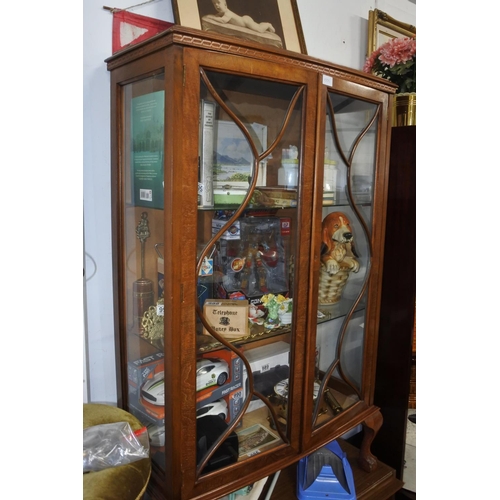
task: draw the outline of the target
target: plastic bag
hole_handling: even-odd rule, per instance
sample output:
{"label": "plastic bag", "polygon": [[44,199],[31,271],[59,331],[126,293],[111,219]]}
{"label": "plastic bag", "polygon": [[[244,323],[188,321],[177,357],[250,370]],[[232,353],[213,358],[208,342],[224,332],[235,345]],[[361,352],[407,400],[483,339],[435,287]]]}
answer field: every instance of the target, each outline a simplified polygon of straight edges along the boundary
{"label": "plastic bag", "polygon": [[146,426],[134,432],[128,422],[117,422],[115,423],[103,424],[90,427],[83,430],[83,472],[97,471],[116,466],[127,464],[145,458],[149,457],[149,440]]}

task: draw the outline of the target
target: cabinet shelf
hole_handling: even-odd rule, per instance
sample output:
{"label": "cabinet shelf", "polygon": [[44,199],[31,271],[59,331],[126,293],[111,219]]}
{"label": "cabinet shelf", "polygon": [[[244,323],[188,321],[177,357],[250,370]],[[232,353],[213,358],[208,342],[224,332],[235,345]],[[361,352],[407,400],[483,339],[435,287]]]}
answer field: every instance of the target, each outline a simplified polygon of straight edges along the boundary
{"label": "cabinet shelf", "polygon": [[[239,339],[231,340],[230,343],[239,348],[246,345],[251,345],[255,346],[259,344],[265,344],[269,342],[269,340],[277,341],[285,339],[289,339],[291,331],[290,327],[280,327],[273,330],[258,330],[245,337]],[[217,341],[212,337],[204,335],[198,335],[198,352],[208,352],[219,349],[223,346],[221,343]]]}
{"label": "cabinet shelf", "polygon": [[[347,315],[351,310],[356,300],[343,299],[342,301],[336,304],[330,305],[326,305],[318,304],[318,312],[325,316],[322,317],[318,314],[317,324],[319,324],[338,319],[343,317]],[[365,302],[363,299],[356,307],[352,313],[359,313],[365,311]]]}
{"label": "cabinet shelf", "polygon": [[[298,208],[295,206],[274,206],[270,207],[266,206],[247,206],[244,213],[252,214],[252,212],[266,210],[270,214],[276,214],[284,210],[295,210]],[[198,211],[211,211],[224,210],[235,211],[241,207],[237,204],[219,204],[213,207],[198,207]],[[323,202],[323,208],[342,207],[347,207],[351,206],[347,201],[343,203],[333,203]],[[363,207],[371,207],[373,203],[369,202],[359,202],[356,206]]]}

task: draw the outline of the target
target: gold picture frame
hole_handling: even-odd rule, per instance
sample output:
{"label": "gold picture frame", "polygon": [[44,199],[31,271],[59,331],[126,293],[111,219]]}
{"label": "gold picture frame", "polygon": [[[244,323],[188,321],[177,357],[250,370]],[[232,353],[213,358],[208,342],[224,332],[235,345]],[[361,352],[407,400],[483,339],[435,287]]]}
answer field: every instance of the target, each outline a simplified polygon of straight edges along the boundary
{"label": "gold picture frame", "polygon": [[416,27],[412,25],[398,21],[384,12],[377,9],[369,10],[368,29],[368,33],[367,56],[371,55],[370,54],[384,43],[391,39],[395,38],[412,37],[416,36]]}
{"label": "gold picture frame", "polygon": [[173,6],[175,23],[184,26],[231,36],[297,52],[307,54],[306,47],[296,0],[254,0],[250,2],[246,0],[225,0],[228,11],[217,11],[212,0],[173,0]]}

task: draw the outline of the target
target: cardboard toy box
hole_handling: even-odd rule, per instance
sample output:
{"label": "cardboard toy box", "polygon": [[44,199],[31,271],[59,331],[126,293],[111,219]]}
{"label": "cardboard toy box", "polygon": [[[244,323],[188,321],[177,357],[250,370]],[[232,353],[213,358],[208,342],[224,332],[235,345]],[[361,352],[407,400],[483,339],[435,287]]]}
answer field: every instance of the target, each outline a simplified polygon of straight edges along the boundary
{"label": "cardboard toy box", "polygon": [[[240,232],[240,221],[236,220],[223,234],[221,238],[224,240],[240,240],[241,235]],[[222,219],[214,218],[212,221],[212,235],[217,234],[221,229],[228,221],[228,219]]]}
{"label": "cardboard toy box", "polygon": [[154,413],[146,411],[146,409],[138,400],[133,402],[129,402],[129,411],[145,425],[153,425],[161,427],[165,425],[165,420],[164,410],[163,406],[161,411],[155,415]]}
{"label": "cardboard toy box", "polygon": [[[198,417],[198,412],[204,407],[210,408],[211,405],[217,401],[224,400],[227,406],[227,416],[224,421],[229,424],[238,416],[241,411],[243,405],[244,397],[244,389],[242,385],[236,384],[239,386],[235,389],[230,391],[225,395],[213,401],[202,400],[198,402],[196,406],[197,414],[197,418],[203,418],[203,416]],[[213,412],[208,414],[214,414]]]}
{"label": "cardboard toy box", "polygon": [[158,365],[161,365],[161,370],[163,370],[164,355],[163,352],[158,352],[148,356],[146,356],[128,363],[128,378],[129,382],[132,387],[140,387],[152,373],[156,373],[158,370]]}
{"label": "cardboard toy box", "polygon": [[[270,395],[276,383],[289,376],[289,365],[290,345],[286,342],[281,341],[245,351],[245,355],[250,365],[254,379],[254,389],[266,396]],[[253,411],[264,406],[264,403],[259,399],[254,397],[250,403],[247,412]],[[245,378],[247,385],[248,383],[246,377]]]}
{"label": "cardboard toy box", "polygon": [[[130,380],[129,387],[129,404],[152,418],[152,422],[161,424],[164,423],[164,419],[165,413],[163,405],[156,405],[141,397],[141,390],[145,383],[156,375],[164,371],[164,366],[163,353],[158,353],[157,355],[144,358],[137,360],[138,368],[140,368],[136,372],[138,383],[133,384]],[[160,359],[156,363],[148,358]],[[139,361],[144,361],[144,364],[139,363]],[[129,368],[129,374],[131,373]]]}
{"label": "cardboard toy box", "polygon": [[238,356],[232,351],[228,349],[221,349],[202,354],[201,358],[221,360],[225,361],[229,368],[229,376],[225,383],[221,386],[215,385],[200,389],[197,393],[196,399],[198,408],[199,403],[203,401],[206,404],[227,395],[231,392],[243,386],[243,375],[244,365],[240,357]]}
{"label": "cardboard toy box", "polygon": [[252,373],[259,372],[263,373],[278,365],[289,365],[290,344],[283,341],[279,341],[256,348],[246,350],[245,355],[252,369]]}
{"label": "cardboard toy box", "polygon": [[228,407],[228,422],[233,420],[240,413],[245,394],[244,391],[244,365],[240,357],[232,351],[228,349],[222,349],[203,354],[202,358],[223,360],[228,364],[230,373],[226,383],[221,386],[215,385],[205,388],[197,392],[196,401],[196,408],[197,410],[206,405],[220,399],[225,399]]}

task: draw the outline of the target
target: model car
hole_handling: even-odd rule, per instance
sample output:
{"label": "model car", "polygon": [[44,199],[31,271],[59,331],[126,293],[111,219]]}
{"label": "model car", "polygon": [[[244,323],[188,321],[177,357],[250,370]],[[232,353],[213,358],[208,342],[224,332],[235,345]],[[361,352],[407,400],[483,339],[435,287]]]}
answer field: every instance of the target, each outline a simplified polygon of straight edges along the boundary
{"label": "model car", "polygon": [[212,415],[216,415],[225,420],[226,420],[228,413],[228,409],[227,402],[223,399],[221,399],[205,405],[200,408],[196,411],[196,418]]}
{"label": "model car", "polygon": [[164,394],[165,393],[164,386],[164,372],[162,371],[155,374],[152,378],[147,380],[142,387],[141,392],[141,397],[145,399],[148,402],[155,405],[163,406],[165,401]]}
{"label": "model car", "polygon": [[198,391],[214,385],[222,386],[227,380],[229,376],[229,366],[227,362],[221,359],[215,358],[202,358],[197,361],[196,382],[196,390]]}

